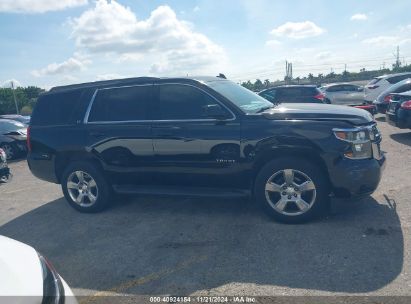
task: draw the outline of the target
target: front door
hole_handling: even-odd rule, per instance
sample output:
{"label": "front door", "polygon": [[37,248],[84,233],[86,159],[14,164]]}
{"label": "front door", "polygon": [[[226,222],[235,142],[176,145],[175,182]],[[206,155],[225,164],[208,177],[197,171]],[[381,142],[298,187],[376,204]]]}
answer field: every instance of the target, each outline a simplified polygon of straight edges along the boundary
{"label": "front door", "polygon": [[[160,184],[173,185],[211,187],[225,187],[230,186],[235,187],[238,176],[238,164],[240,156],[240,122],[231,111],[209,94],[197,87],[185,84],[160,84],[156,86],[157,100],[157,108],[152,127],[156,178]],[[226,113],[225,119],[216,119],[208,117],[205,110],[208,106],[217,104],[222,107]]]}

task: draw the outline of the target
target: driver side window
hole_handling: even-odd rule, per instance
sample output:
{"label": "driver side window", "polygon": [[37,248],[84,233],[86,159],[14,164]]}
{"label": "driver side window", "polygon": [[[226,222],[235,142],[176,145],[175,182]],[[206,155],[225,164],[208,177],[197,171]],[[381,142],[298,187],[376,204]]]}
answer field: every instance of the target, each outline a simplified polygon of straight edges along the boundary
{"label": "driver side window", "polygon": [[159,86],[159,108],[157,112],[160,120],[182,120],[203,119],[207,119],[206,112],[206,107],[210,105],[218,105],[217,101],[206,93],[192,86],[179,84],[165,84]]}

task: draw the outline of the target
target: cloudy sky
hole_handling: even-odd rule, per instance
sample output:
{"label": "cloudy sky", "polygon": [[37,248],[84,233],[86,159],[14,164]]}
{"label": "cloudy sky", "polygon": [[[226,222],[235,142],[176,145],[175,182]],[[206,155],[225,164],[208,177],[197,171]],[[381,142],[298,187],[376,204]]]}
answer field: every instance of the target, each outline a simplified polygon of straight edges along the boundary
{"label": "cloudy sky", "polygon": [[221,72],[236,81],[253,80],[257,78],[274,80],[284,77],[285,60],[293,62],[294,77],[320,73],[341,72],[346,64],[348,70],[357,71],[361,68],[379,68],[384,65],[389,66],[393,63],[396,46],[400,46],[401,56],[405,62],[411,62],[411,20],[409,16],[411,0],[384,1],[352,0],[339,1],[313,0],[275,0],[115,0],[0,0],[0,85],[14,78],[23,86],[35,85],[47,88],[57,85],[113,78],[148,75],[155,76],[194,75],[216,75]]}

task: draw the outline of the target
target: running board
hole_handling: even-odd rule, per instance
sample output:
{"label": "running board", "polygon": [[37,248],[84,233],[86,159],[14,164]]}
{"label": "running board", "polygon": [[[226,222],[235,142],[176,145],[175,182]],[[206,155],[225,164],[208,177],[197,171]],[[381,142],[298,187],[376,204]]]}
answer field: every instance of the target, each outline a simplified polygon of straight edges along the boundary
{"label": "running board", "polygon": [[172,196],[195,197],[205,197],[228,198],[233,198],[246,197],[251,195],[250,191],[238,189],[205,188],[203,187],[191,187],[169,186],[155,186],[149,185],[145,186],[123,185],[113,185],[113,189],[116,193],[123,194],[155,195],[164,196]]}

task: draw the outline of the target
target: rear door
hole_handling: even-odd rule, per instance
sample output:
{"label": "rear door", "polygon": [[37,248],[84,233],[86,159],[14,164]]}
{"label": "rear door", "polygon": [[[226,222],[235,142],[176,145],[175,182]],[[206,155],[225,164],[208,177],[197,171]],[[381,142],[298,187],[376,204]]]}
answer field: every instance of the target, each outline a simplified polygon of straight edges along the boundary
{"label": "rear door", "polygon": [[347,84],[348,85],[344,85],[344,90],[346,93],[345,98],[344,100],[347,105],[359,105],[364,103],[364,99],[363,90],[359,86]]}
{"label": "rear door", "polygon": [[96,91],[88,114],[86,118],[88,135],[88,149],[97,156],[101,160],[113,179],[115,183],[123,184],[150,183],[150,170],[153,160],[153,148],[151,130],[150,108],[153,98],[153,84],[146,84],[144,85],[139,85],[100,89]]}
{"label": "rear door", "polygon": [[[156,180],[161,184],[172,185],[210,187],[220,187],[235,186],[236,167],[240,156],[240,123],[233,113],[214,97],[196,86],[185,84],[165,84],[156,85],[157,99],[157,107],[155,119],[153,123],[153,142],[155,157]],[[226,112],[226,119],[218,120],[206,116],[205,108],[210,105],[220,105]]]}
{"label": "rear door", "polygon": [[334,85],[327,88],[326,93],[327,97],[331,102],[331,104],[339,104],[337,105],[345,104],[346,102],[346,96],[347,92],[344,91],[344,86],[342,85]]}

